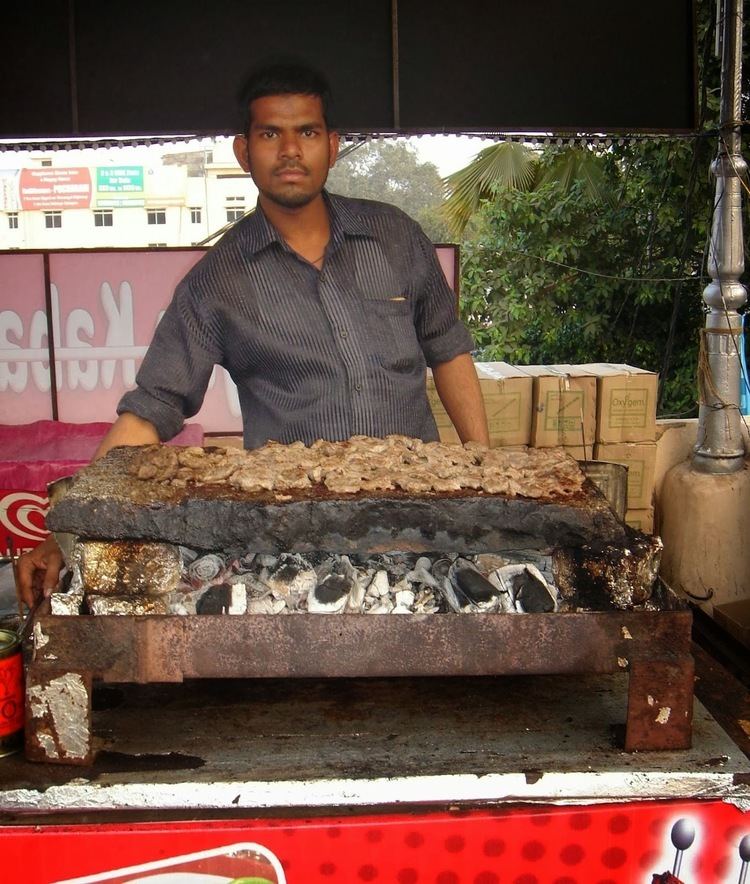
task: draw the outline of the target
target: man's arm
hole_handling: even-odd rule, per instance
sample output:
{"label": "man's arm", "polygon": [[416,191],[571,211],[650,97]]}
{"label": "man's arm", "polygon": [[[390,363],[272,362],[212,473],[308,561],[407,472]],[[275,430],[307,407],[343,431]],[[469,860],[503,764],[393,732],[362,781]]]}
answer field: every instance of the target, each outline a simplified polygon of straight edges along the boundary
{"label": "man's arm", "polygon": [[158,433],[154,425],[149,421],[128,412],[124,412],[118,416],[115,422],[102,440],[94,455],[93,460],[101,458],[112,448],[118,446],[131,445],[135,446],[156,443],[160,441]]}
{"label": "man's arm", "polygon": [[[42,544],[19,558],[17,565],[17,592],[20,599],[30,608],[39,595],[49,596],[57,584],[63,563],[63,557],[54,535],[50,535]],[[123,413],[117,419],[101,442],[94,455],[93,460],[103,457],[111,448],[121,445],[140,445],[160,442],[156,428],[148,421],[130,413]]]}
{"label": "man's arm", "polygon": [[477,374],[470,354],[463,353],[448,361],[434,365],[432,371],[436,389],[443,404],[457,431],[462,442],[476,441],[489,446],[489,434],[483,400]]}

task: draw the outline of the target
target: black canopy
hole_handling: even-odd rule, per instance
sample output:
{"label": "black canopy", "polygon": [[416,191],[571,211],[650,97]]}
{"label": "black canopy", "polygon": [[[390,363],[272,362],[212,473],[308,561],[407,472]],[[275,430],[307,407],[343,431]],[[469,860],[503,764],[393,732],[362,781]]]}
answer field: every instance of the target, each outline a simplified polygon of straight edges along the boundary
{"label": "black canopy", "polygon": [[336,120],[342,132],[503,132],[522,131],[637,132],[685,132],[695,128],[695,44],[692,0],[363,0],[203,0],[128,0],[122,3],[102,3],[98,0],[26,0],[2,7],[3,75],[0,79],[0,138],[15,138],[234,132],[235,122],[234,96],[247,71],[261,60],[279,54],[298,56],[326,73],[334,87]]}

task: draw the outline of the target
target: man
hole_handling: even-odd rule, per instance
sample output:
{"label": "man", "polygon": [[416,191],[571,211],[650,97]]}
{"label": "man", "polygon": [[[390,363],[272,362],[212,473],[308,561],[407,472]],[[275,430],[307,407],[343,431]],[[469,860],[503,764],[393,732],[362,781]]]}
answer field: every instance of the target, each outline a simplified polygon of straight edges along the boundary
{"label": "man", "polygon": [[[249,82],[242,102],[248,118],[233,146],[239,165],[252,176],[260,195],[255,213],[237,223],[179,284],[137,376],[137,388],[124,396],[118,407],[119,417],[94,455],[99,458],[114,446],[147,444],[171,439],[200,407],[215,363],[225,366],[238,386],[246,447],[257,447],[272,439],[283,442],[345,439],[356,434],[376,436],[398,433],[430,441],[439,439],[425,390],[425,367],[430,364],[438,393],[462,440],[489,443],[481,392],[471,357],[472,339],[456,316],[454,295],[446,283],[433,248],[417,224],[392,206],[328,195],[323,188],[338,151],[338,136],[328,123],[328,86],[316,73],[297,66],[277,66],[260,71]],[[20,593],[28,605],[34,600],[33,580],[48,594],[56,584],[62,559],[52,538],[19,561]]]}

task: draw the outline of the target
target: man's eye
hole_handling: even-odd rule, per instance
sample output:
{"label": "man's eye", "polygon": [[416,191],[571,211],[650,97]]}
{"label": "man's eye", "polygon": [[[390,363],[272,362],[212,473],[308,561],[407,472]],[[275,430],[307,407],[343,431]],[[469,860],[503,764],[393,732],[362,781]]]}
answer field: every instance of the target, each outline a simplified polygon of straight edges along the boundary
{"label": "man's eye", "polygon": [[265,139],[270,139],[275,137],[276,133],[272,131],[266,131],[261,133],[261,137]]}
{"label": "man's eye", "polygon": [[316,130],[312,129],[306,129],[301,133],[306,137],[312,137],[316,134]]}

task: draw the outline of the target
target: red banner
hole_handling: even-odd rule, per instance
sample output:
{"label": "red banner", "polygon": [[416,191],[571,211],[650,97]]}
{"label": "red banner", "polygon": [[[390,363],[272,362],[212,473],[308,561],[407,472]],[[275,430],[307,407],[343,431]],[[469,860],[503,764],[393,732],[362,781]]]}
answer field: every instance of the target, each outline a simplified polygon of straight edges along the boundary
{"label": "red banner", "polygon": [[378,884],[651,884],[654,875],[683,884],[709,884],[738,881],[744,867],[739,845],[750,836],[750,819],[734,806],[720,801],[642,802],[617,805],[526,808],[337,817],[64,826],[0,827],[1,880],[31,884],[82,884],[135,882],[232,884],[238,879],[295,884],[374,882]]}
{"label": "red banner", "polygon": [[90,171],[87,167],[73,168],[46,167],[33,169],[25,168],[21,170],[19,185],[20,202],[22,210],[56,210],[87,208],[91,205],[92,185]]}

